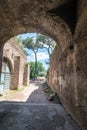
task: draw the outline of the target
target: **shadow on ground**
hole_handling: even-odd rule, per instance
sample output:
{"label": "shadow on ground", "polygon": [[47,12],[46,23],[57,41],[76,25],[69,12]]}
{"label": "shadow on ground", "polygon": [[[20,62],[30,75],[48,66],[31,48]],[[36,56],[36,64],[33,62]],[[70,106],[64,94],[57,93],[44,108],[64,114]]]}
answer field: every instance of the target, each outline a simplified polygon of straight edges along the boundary
{"label": "shadow on ground", "polygon": [[0,104],[0,130],[80,130],[79,126],[76,123],[67,113],[64,109],[60,102],[54,103],[48,100],[48,97],[46,92],[45,94],[42,90],[42,86],[41,88],[42,83],[40,82],[35,82],[33,83],[37,86],[39,85],[38,89],[32,92],[30,96],[28,98],[26,102],[17,102],[9,101],[11,102],[5,101],[1,101]]}

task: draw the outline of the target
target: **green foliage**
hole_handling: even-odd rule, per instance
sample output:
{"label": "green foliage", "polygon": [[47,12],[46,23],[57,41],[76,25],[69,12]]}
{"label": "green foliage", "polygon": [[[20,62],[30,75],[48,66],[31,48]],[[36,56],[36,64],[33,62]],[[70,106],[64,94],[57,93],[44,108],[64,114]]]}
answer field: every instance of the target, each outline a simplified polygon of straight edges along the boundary
{"label": "green foliage", "polygon": [[24,44],[25,48],[30,49],[35,53],[37,53],[39,48],[40,48],[39,42],[37,38],[36,36],[36,38],[34,37],[28,38],[30,37],[26,38],[27,39],[23,40],[23,46]]}
{"label": "green foliage", "polygon": [[21,49],[25,54],[25,55],[29,55],[28,54],[23,43],[23,40],[21,36],[19,37],[15,36],[14,39],[17,44],[18,44]]}
{"label": "green foliage", "polygon": [[39,43],[39,48],[45,48],[47,51],[49,56],[49,60],[54,49],[56,44],[55,41],[47,36],[40,34],[37,35],[37,40]]}
{"label": "green foliage", "polygon": [[45,48],[47,50],[49,57],[48,61],[45,63],[50,64],[50,58],[52,53],[55,46],[55,44],[54,40],[53,40],[46,36],[41,34],[37,34],[36,37],[30,37],[32,38],[29,37],[23,40],[21,37],[17,38],[19,37],[15,37],[16,42],[18,43],[20,47],[24,52],[24,53],[28,55],[26,49],[28,50],[32,50],[34,54],[35,58],[35,61],[33,66],[32,64],[33,69],[31,69],[32,74],[31,72],[30,76],[33,77],[35,80],[39,74],[40,77],[40,75],[44,75],[44,73],[39,71],[40,67],[40,65],[38,65],[38,64],[37,60],[38,62],[37,56],[38,50],[41,49]]}
{"label": "green foliage", "polygon": [[[37,62],[37,70],[36,77],[43,76],[45,76],[45,69],[42,64],[43,63]],[[30,64],[30,79],[34,79],[35,67],[35,63],[33,62],[28,63]]]}
{"label": "green foliage", "polygon": [[30,63],[30,79],[33,79],[34,77],[35,70],[35,66],[34,62],[30,62],[29,65]]}
{"label": "green foliage", "polygon": [[26,38],[27,39],[23,40],[23,44],[25,47],[26,48],[29,50],[29,49],[33,51],[35,57],[35,61],[34,74],[34,79],[36,79],[38,70],[37,63],[37,55],[39,47],[39,43],[37,39],[37,36],[36,38],[34,37],[28,38],[30,37]]}

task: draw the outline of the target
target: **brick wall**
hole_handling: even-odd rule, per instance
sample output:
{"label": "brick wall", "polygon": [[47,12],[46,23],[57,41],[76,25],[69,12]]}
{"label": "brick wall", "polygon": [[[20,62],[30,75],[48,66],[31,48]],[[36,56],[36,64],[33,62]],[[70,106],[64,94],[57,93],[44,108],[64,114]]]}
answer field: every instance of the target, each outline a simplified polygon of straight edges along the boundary
{"label": "brick wall", "polygon": [[[23,84],[26,85],[30,84],[29,83],[29,78],[28,80],[29,76],[27,79],[26,75],[29,75],[29,71],[28,70],[25,72],[24,67],[27,61],[27,57],[26,56],[23,52],[15,42],[14,39],[10,39],[7,43],[5,43],[3,50],[3,57],[7,58],[7,59],[9,62],[11,69],[11,80],[10,89],[17,89],[23,86]],[[25,78],[26,82],[27,83],[23,83]],[[24,72],[25,73],[25,77],[24,74]]]}
{"label": "brick wall", "polygon": [[29,86],[29,76],[30,68],[29,64],[25,64],[24,69],[24,75],[22,76],[24,76],[23,80],[24,78],[23,83],[23,84],[27,86],[28,84]]}

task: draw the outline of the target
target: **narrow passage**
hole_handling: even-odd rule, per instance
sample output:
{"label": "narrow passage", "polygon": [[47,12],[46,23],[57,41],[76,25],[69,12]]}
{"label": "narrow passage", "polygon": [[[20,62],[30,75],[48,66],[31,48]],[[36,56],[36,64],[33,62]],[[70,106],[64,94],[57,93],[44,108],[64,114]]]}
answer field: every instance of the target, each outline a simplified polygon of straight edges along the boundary
{"label": "narrow passage", "polygon": [[76,122],[69,116],[60,103],[54,103],[48,100],[48,99],[47,95],[43,92],[42,85],[43,82],[39,81],[41,82],[36,81],[38,82],[32,82],[29,87],[26,87],[26,88],[12,94],[12,92],[2,97],[0,97],[0,130],[80,130],[80,129]]}

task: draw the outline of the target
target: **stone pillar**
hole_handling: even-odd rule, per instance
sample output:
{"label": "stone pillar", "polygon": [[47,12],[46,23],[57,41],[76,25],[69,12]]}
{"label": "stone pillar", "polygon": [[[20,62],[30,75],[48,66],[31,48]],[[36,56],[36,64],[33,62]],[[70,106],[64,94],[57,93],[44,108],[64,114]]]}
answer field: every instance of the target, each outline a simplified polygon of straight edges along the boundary
{"label": "stone pillar", "polygon": [[19,56],[15,56],[14,59],[14,67],[13,74],[11,76],[11,89],[18,89],[19,85],[19,78],[20,64],[20,57]]}
{"label": "stone pillar", "polygon": [[29,64],[26,64],[24,70],[24,76],[23,81],[23,85],[28,86],[29,84],[29,80],[30,68]]}

